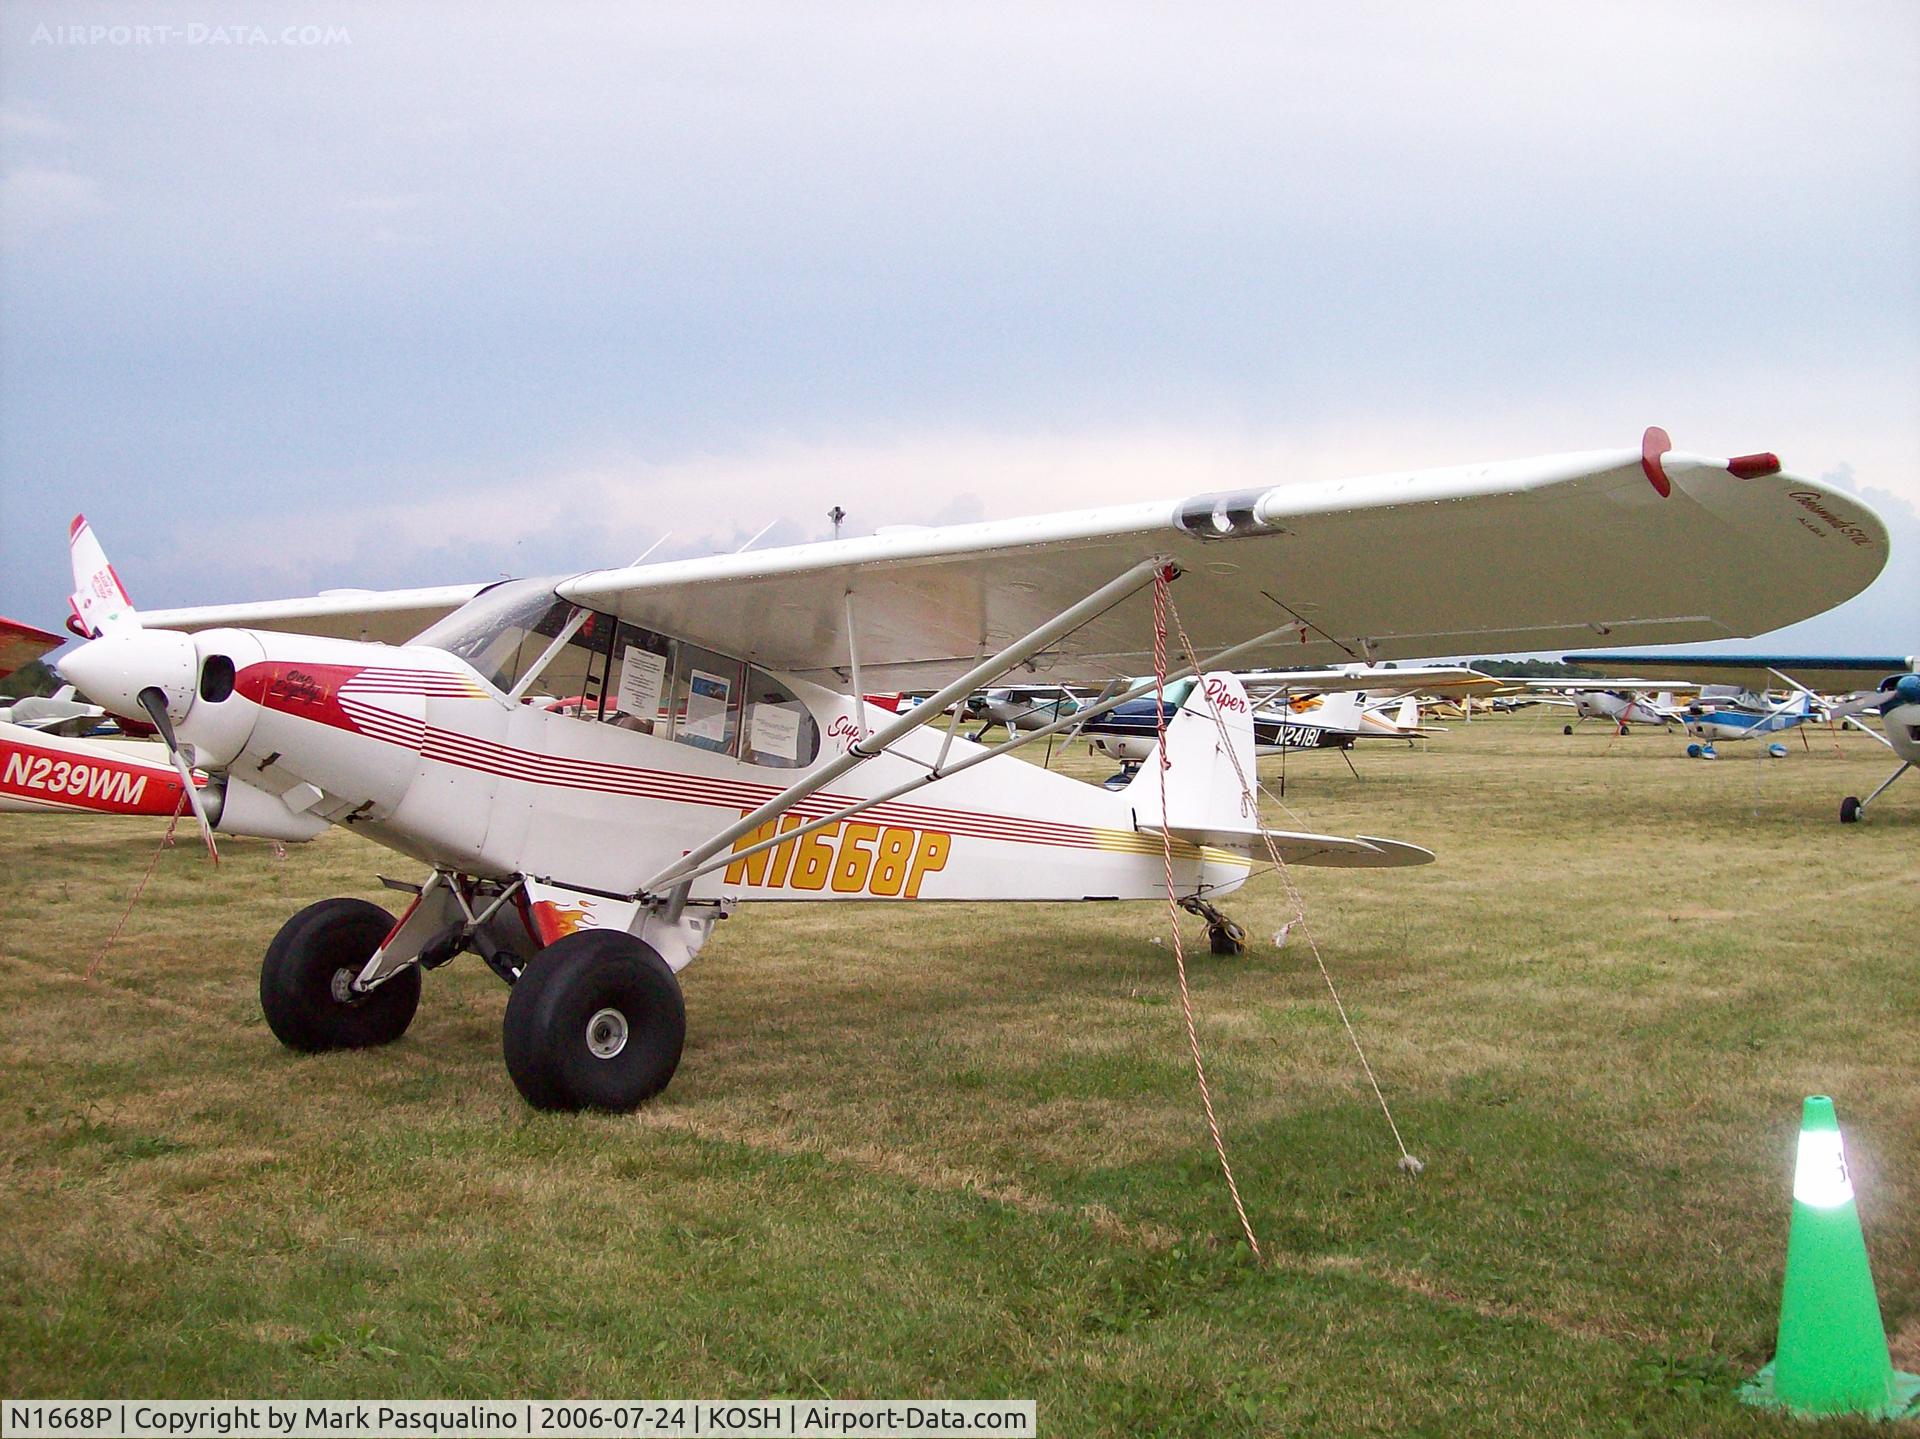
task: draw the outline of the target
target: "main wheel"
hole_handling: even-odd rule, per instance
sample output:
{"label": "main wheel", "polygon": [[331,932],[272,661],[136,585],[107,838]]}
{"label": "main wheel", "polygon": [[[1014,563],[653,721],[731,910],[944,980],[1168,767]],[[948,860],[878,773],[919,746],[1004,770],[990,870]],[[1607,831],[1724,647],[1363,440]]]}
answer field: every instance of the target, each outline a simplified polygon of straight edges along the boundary
{"label": "main wheel", "polygon": [[322,900],[298,912],[284,924],[265,953],[260,980],[261,1006],[271,1032],[288,1048],[307,1053],[371,1047],[390,1043],[405,1033],[417,1008],[421,986],[418,968],[404,969],[368,994],[354,994],[351,983],[394,926],[393,917],[377,905],[353,897]]}
{"label": "main wheel", "polygon": [[1857,796],[1848,796],[1843,799],[1840,810],[1840,819],[1842,823],[1854,823],[1859,820],[1862,808],[1861,802]]}
{"label": "main wheel", "polygon": [[525,1100],[536,1109],[630,1111],[665,1088],[677,1068],[685,1037],[685,1008],[677,977],[652,947],[621,931],[584,930],[564,937],[539,952],[524,969],[510,992],[504,1021],[503,1048],[508,1072]]}
{"label": "main wheel", "polygon": [[1574,732],[1573,724],[1567,724],[1563,726],[1563,735],[1571,736]]}

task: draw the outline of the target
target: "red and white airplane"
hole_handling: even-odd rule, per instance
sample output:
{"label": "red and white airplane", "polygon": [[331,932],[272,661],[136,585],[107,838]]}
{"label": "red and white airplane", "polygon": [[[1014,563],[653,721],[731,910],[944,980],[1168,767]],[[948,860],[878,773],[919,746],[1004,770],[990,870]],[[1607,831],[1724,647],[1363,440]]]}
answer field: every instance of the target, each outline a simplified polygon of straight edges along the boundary
{"label": "red and white airplane", "polygon": [[[1254,806],[1251,707],[1232,668],[1542,649],[1579,638],[1667,641],[1761,632],[1834,606],[1868,585],[1887,557],[1885,528],[1857,498],[1780,471],[1777,460],[1672,454],[1657,430],[1641,448],[1147,503],[473,587],[374,593],[136,614],[84,521],[73,531],[78,625],[94,638],[59,662],[62,674],[110,711],[147,714],[171,747],[222,778],[221,830],[293,838],[339,824],[415,859],[425,871],[400,919],[358,899],[326,899],[292,916],[266,951],[260,993],[273,1033],[302,1051],[386,1044],[408,1028],[426,972],[471,949],[512,985],[503,1029],[506,1066],[524,1097],[537,1107],[630,1109],[664,1087],[679,1062],[686,1018],[677,975],[740,901],[1180,899],[1205,914],[1275,848],[1286,863],[1386,867],[1428,862],[1429,851],[1393,840],[1264,831]],[[1103,697],[1093,711],[1201,673],[1138,781],[1116,792],[1001,756],[1083,722],[1087,708],[988,749],[933,727],[956,700],[1013,677],[1094,687],[1152,670],[1157,640],[1168,658],[1154,679]],[[927,702],[894,716],[852,697],[932,686]],[[1383,582],[1382,575],[1467,571],[1476,586]],[[1529,565],[1486,568],[1469,561],[1518,549]],[[583,696],[573,713],[530,701],[537,695]],[[1808,523],[1809,500],[1845,525]]]}

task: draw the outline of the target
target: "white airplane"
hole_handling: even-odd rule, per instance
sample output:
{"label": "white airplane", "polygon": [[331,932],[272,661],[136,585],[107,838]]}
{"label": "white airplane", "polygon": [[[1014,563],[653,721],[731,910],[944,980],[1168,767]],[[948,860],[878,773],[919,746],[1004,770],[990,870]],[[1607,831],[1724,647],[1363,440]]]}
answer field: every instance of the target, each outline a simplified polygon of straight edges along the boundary
{"label": "white airplane", "polygon": [[1611,724],[1618,735],[1627,735],[1632,723],[1667,726],[1683,717],[1674,690],[1689,687],[1670,685],[1661,688],[1657,682],[1644,680],[1597,681],[1573,679],[1526,680],[1526,684],[1543,704],[1572,706],[1576,713],[1575,721],[1563,726],[1563,734],[1572,735],[1578,725],[1593,718]]}
{"label": "white airplane", "polygon": [[0,722],[45,733],[80,734],[90,730],[106,717],[103,708],[74,700],[75,688],[71,685],[63,685],[52,696],[26,696],[0,706]]}
{"label": "white airplane", "polygon": [[[1871,803],[1920,760],[1920,656],[1850,656],[1674,654],[1625,655],[1609,653],[1567,657],[1567,662],[1602,668],[1619,665],[1658,674],[1663,669],[1693,673],[1710,669],[1755,693],[1782,686],[1794,691],[1789,699],[1722,731],[1697,730],[1690,719],[1689,732],[1709,739],[1741,737],[1746,733],[1771,732],[1816,716],[1812,693],[1851,696],[1825,708],[1826,712],[1883,741],[1902,762],[1865,800],[1849,795],[1840,803],[1841,822],[1857,823]],[[1858,721],[1859,714],[1879,713],[1885,734],[1878,734]],[[1761,729],[1776,718],[1785,722]]]}
{"label": "white airplane", "polygon": [[1072,690],[1058,685],[1029,685],[991,688],[969,697],[964,702],[968,715],[984,722],[973,738],[978,739],[996,725],[1002,726],[1010,736],[1021,731],[1034,730],[1079,711],[1082,697]]}
{"label": "white airplane", "polygon": [[[266,951],[260,990],[269,1027],[290,1048],[312,1051],[390,1043],[411,1023],[425,972],[473,949],[512,987],[503,1024],[506,1069],[536,1107],[630,1109],[665,1087],[679,1062],[686,1018],[677,976],[737,902],[773,900],[1177,900],[1206,914],[1274,850],[1287,863],[1376,868],[1429,862],[1429,851],[1393,840],[1263,831],[1252,798],[1252,711],[1232,665],[1534,649],[1598,632],[1646,641],[1764,631],[1836,605],[1868,585],[1887,558],[1884,526],[1856,497],[1743,460],[1672,454],[1654,431],[1643,448],[1221,494],[472,587],[358,594],[136,614],[84,520],[73,525],[77,622],[93,639],[62,659],[59,670],[109,711],[147,713],[175,754],[225,777],[220,829],[287,836],[340,824],[416,860],[425,871],[400,919],[358,899],[326,899],[292,916]],[[1156,684],[1201,677],[1138,781],[1119,794],[1001,756],[1079,722],[1076,714],[987,748],[933,728],[949,705],[1022,670],[1089,687],[1152,669]],[[1382,582],[1381,556],[1400,552],[1439,566],[1518,546],[1530,566],[1481,568],[1474,587]],[[937,689],[925,704],[892,716],[854,700],[868,689]],[[1809,498],[1858,538],[1841,541],[1804,523]],[[593,697],[576,715],[523,701],[532,694]],[[1151,692],[1133,685],[1090,711]]]}
{"label": "white airplane", "polygon": [[[1493,679],[1463,666],[1413,666],[1349,665],[1318,669],[1244,671],[1237,674],[1254,705],[1255,754],[1266,757],[1286,751],[1350,747],[1360,738],[1415,738],[1423,736],[1415,693],[1458,693],[1499,686]],[[1079,726],[1074,737],[1087,737],[1095,750],[1122,763],[1123,769],[1109,784],[1129,776],[1154,748],[1158,708],[1151,696],[1126,703]],[[1187,691],[1181,688],[1166,695],[1169,714],[1185,700]],[[1400,700],[1391,717],[1384,710]]]}

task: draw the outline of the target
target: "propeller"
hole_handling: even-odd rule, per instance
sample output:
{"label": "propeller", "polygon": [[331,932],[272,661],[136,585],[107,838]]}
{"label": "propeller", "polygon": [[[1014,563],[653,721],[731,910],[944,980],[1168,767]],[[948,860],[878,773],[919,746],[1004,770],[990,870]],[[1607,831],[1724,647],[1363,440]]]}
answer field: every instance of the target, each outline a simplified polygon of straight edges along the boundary
{"label": "propeller", "polygon": [[187,801],[192,810],[213,862],[218,865],[219,857],[213,831],[188,765],[178,745],[170,718],[167,713],[165,693],[156,686],[149,686],[138,693],[137,698],[142,708],[148,715],[166,746],[181,780]]}

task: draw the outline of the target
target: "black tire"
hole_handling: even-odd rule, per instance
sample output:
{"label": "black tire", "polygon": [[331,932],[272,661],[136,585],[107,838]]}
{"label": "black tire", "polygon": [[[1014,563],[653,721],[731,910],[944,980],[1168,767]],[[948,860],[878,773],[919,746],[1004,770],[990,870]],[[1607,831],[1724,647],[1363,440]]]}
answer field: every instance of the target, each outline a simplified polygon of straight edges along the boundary
{"label": "black tire", "polygon": [[353,897],[323,900],[298,912],[283,925],[265,953],[260,980],[261,1007],[271,1031],[287,1048],[306,1053],[374,1047],[396,1041],[407,1029],[417,1009],[421,986],[418,968],[405,969],[368,994],[342,999],[340,976],[354,977],[394,927],[394,918],[379,906]]}
{"label": "black tire", "polygon": [[1842,823],[1854,823],[1859,820],[1862,807],[1860,800],[1855,796],[1848,796],[1843,799],[1840,810],[1840,819]]}
{"label": "black tire", "polygon": [[585,930],[564,937],[539,952],[526,966],[510,992],[503,1027],[503,1048],[507,1070],[524,1099],[537,1110],[630,1112],[665,1088],[679,1064],[685,1037],[685,1006],[676,976],[654,949],[623,931]]}
{"label": "black tire", "polygon": [[1630,734],[1630,726],[1622,722],[1619,728],[1619,735],[1624,738]]}
{"label": "black tire", "polygon": [[1574,727],[1570,724],[1563,725],[1563,735],[1571,736],[1574,732]]}

